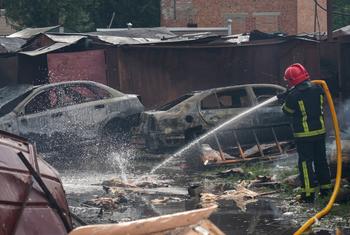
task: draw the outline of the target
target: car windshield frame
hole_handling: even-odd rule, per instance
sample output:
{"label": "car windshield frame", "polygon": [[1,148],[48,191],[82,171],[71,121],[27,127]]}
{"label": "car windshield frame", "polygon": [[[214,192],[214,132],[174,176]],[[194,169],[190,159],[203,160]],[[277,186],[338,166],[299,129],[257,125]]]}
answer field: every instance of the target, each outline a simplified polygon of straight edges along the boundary
{"label": "car windshield frame", "polygon": [[189,93],[191,94],[186,94],[179,97],[175,99],[170,101],[171,102],[165,103],[166,104],[159,106],[161,107],[156,108],[156,111],[167,111],[173,108],[183,102],[189,99],[194,96],[194,93]]}
{"label": "car windshield frame", "polygon": [[0,107],[0,117],[2,117],[10,113],[16,109],[16,107],[22,103],[32,92],[32,90],[30,90],[26,92],[7,102]]}

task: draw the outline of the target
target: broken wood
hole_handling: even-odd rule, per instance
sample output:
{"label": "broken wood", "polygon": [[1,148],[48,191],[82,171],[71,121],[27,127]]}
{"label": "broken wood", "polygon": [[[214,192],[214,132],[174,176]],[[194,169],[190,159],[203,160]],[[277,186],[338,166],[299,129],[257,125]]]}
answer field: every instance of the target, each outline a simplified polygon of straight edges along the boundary
{"label": "broken wood", "polygon": [[[178,213],[151,218],[117,224],[111,224],[91,225],[75,228],[69,235],[124,235],[128,234],[131,235],[142,235],[151,234],[156,235],[175,234],[184,235],[192,234],[197,235],[203,234],[214,235],[224,235],[224,233],[208,220],[208,217],[216,210],[217,206],[211,206],[211,207]],[[175,231],[183,228],[187,228],[181,232]],[[206,231],[204,233],[200,231]]]}

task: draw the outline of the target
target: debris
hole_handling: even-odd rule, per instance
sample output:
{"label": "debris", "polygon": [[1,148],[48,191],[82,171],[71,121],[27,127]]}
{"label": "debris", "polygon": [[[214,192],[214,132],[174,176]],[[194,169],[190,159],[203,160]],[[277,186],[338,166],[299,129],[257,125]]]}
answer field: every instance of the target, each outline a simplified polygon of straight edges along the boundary
{"label": "debris", "polygon": [[212,162],[218,163],[216,162],[221,162],[228,159],[233,159],[235,158],[231,156],[226,153],[222,152],[222,153],[211,148],[211,146],[207,144],[202,144],[201,147],[201,153],[200,158],[202,162],[204,165],[208,165],[210,163],[214,163]]}
{"label": "debris", "polygon": [[186,189],[188,189],[188,193],[190,197],[199,197],[203,189],[204,188],[200,185],[196,184],[192,185],[191,185]]}
{"label": "debris", "polygon": [[246,175],[243,169],[241,168],[230,168],[232,169],[225,170],[218,173],[216,174],[220,177],[238,176],[236,175],[241,176],[242,176]]}
{"label": "debris", "polygon": [[136,185],[132,183],[122,181],[122,180],[117,178],[113,178],[113,179],[103,181],[102,184],[103,186],[118,187],[136,187]]}
{"label": "debris", "polygon": [[84,217],[88,219],[93,218],[99,217],[103,212],[103,209],[98,207],[86,207],[86,205],[83,207],[74,207],[70,206],[69,208],[72,213],[77,215],[79,216],[83,215]]}
{"label": "debris", "polygon": [[214,194],[208,193],[201,193],[200,196],[200,204],[204,207],[208,207],[212,205],[215,205],[217,200],[221,197],[219,196]]}
{"label": "debris", "polygon": [[207,219],[211,215],[218,206],[212,206],[210,207],[167,215],[162,215],[162,216],[123,223],[115,224],[108,224],[92,225],[79,227],[68,234],[73,235],[84,235],[91,234],[100,235],[108,233],[109,234],[137,234],[141,235],[152,234],[186,234],[201,235],[205,234],[218,235],[223,235],[225,234]]}
{"label": "debris", "polygon": [[258,180],[262,183],[265,182],[271,182],[272,178],[272,176],[267,176],[259,175],[255,178]]}
{"label": "debris", "polygon": [[299,176],[297,173],[296,175],[292,175],[282,180],[282,183],[285,184],[286,184],[293,187],[300,187],[301,185],[300,178],[299,180]]}
{"label": "debris", "polygon": [[280,182],[275,181],[275,177],[271,176],[264,176],[260,175],[256,177],[256,180],[251,181],[249,185],[248,184],[248,188],[268,187],[276,189],[277,188],[280,186]]}
{"label": "debris", "polygon": [[150,188],[165,187],[169,187],[169,184],[165,183],[157,182],[150,182],[144,181],[146,182],[141,182],[136,184],[137,187],[144,188]]}
{"label": "debris", "polygon": [[160,198],[151,200],[151,203],[156,205],[159,204],[163,204],[173,202],[177,202],[181,201],[181,199],[177,197],[162,197],[164,198]]}
{"label": "debris", "polygon": [[118,204],[118,198],[106,197],[98,197],[100,198],[95,198],[88,201],[84,202],[85,205],[89,205],[91,206],[98,207],[109,210],[114,209],[116,208],[116,204]]}
{"label": "debris", "polygon": [[290,217],[294,215],[294,213],[292,212],[286,212],[282,214],[282,215],[286,217]]}
{"label": "debris", "polygon": [[246,205],[252,202],[254,202],[257,200],[255,199],[259,194],[244,187],[240,185],[237,185],[234,190],[226,191],[224,193],[220,198],[220,199],[224,199],[229,200],[231,199],[237,204],[235,205],[243,211],[247,210],[246,209]]}
{"label": "debris", "polygon": [[209,193],[202,193],[200,198],[201,204],[202,205],[204,206],[214,204],[216,201],[221,200],[233,200],[236,204],[242,211],[246,211],[246,204],[257,201],[255,199],[259,194],[255,192],[250,190],[239,184],[239,185],[236,186],[234,190],[230,190],[226,191],[221,195],[217,195]]}

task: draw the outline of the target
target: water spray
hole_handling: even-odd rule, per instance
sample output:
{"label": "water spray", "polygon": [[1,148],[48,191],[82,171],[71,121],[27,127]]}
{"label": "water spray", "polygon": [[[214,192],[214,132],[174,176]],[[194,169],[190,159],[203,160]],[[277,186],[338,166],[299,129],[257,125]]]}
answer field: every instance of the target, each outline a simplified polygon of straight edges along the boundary
{"label": "water spray", "polygon": [[150,174],[152,174],[160,168],[167,164],[169,162],[174,158],[177,156],[180,156],[185,152],[190,149],[195,145],[199,143],[202,140],[213,134],[215,134],[218,130],[222,129],[238,120],[259,109],[260,108],[265,106],[278,100],[277,96],[274,96],[259,104],[255,106],[224,122],[218,126],[189,143],[175,153],[164,161],[155,167],[150,171]]}

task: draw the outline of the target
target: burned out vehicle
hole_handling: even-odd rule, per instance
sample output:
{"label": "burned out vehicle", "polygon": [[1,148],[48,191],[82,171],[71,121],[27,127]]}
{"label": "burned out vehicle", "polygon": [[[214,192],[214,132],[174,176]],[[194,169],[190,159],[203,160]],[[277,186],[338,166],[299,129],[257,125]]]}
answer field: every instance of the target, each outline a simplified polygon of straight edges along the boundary
{"label": "burned out vehicle", "polygon": [[9,86],[0,89],[0,129],[25,137],[34,142],[39,142],[38,149],[43,152],[54,150],[63,146],[77,146],[101,139],[101,137],[112,134],[135,124],[144,108],[136,95],[124,94],[116,90],[105,85],[90,81],[72,81],[38,86],[24,85]]}
{"label": "burned out vehicle", "polygon": [[[225,87],[193,92],[182,96],[170,102],[155,110],[144,112],[141,117],[140,125],[138,131],[139,142],[143,142],[146,147],[150,150],[157,150],[163,148],[169,148],[178,147],[197,136],[202,134],[211,128],[228,119],[235,116],[277,94],[286,91],[283,87],[271,84],[250,84],[246,85],[241,85]],[[245,118],[234,126],[229,127],[240,129],[243,134],[247,132],[248,128],[277,125],[284,126],[283,128],[277,128],[277,134],[285,134],[283,138],[287,138],[286,135],[291,137],[291,132],[286,129],[285,125],[289,126],[287,117],[283,114],[279,103],[276,102]],[[256,132],[260,139],[272,140],[271,134],[265,135],[267,130],[260,130]],[[254,136],[243,138],[245,143],[253,142],[256,138]]]}

